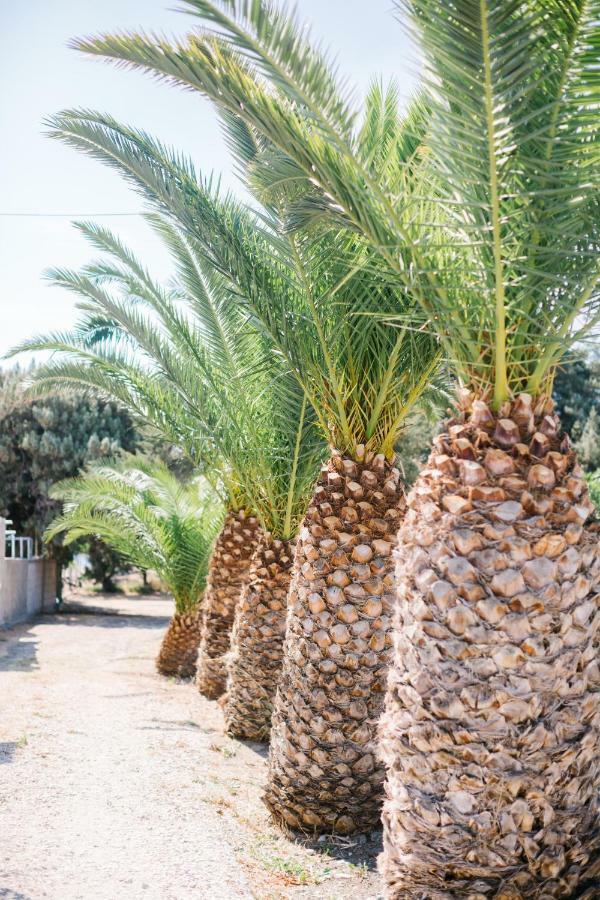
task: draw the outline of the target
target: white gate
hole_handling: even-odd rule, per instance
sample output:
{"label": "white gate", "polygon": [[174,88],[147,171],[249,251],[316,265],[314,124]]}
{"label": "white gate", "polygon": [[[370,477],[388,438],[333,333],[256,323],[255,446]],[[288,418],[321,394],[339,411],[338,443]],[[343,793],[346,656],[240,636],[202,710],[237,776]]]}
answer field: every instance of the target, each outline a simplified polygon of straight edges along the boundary
{"label": "white gate", "polygon": [[[30,537],[17,536],[15,529],[6,528],[5,533],[5,558],[14,559],[25,559],[29,560],[40,557],[36,550],[34,539]],[[9,525],[13,522],[7,519],[5,524]]]}

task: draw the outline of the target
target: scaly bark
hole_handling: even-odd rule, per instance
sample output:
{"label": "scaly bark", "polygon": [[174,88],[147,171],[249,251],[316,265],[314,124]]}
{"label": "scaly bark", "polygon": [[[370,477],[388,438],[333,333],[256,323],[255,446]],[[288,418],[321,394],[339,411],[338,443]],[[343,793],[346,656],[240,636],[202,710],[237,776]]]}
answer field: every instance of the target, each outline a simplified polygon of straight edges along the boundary
{"label": "scaly bark", "polygon": [[164,636],[156,663],[157,669],[161,675],[191,678],[196,674],[196,664],[201,636],[201,612],[198,608],[184,614],[175,614],[172,619]]}
{"label": "scaly bark", "polygon": [[323,470],[300,534],[290,593],[283,668],[273,714],[269,776],[265,800],[275,817],[296,828],[345,833],[372,828],[379,822],[382,796],[383,771],[376,758],[376,725],[382,707],[391,642],[390,617],[395,595],[395,576],[391,554],[405,503],[398,471],[379,456],[368,455],[364,463],[334,454]]}
{"label": "scaly bark", "polygon": [[409,497],[407,514],[399,535],[398,582],[394,659],[381,729],[382,753],[387,769],[383,866],[388,898],[418,900],[462,897],[501,900],[598,897],[600,868],[600,723],[598,650],[600,615],[599,526],[585,523],[593,512],[583,475],[550,403],[522,395],[494,416],[483,402],[464,396],[462,413],[434,443],[434,450]]}
{"label": "scaly bark", "polygon": [[294,542],[275,540],[268,534],[263,534],[252,560],[246,583],[241,595],[232,632],[228,669],[227,691],[224,709],[226,728],[230,735],[240,738],[259,741],[267,740],[270,730],[274,696],[281,672],[287,609],[287,600],[294,557]]}
{"label": "scaly bark", "polygon": [[257,519],[242,510],[228,513],[217,540],[211,559],[204,598],[204,610],[201,642],[198,656],[196,684],[200,692],[210,699],[216,699],[224,693],[226,682],[226,655],[229,649],[231,630],[237,605],[261,530]]}

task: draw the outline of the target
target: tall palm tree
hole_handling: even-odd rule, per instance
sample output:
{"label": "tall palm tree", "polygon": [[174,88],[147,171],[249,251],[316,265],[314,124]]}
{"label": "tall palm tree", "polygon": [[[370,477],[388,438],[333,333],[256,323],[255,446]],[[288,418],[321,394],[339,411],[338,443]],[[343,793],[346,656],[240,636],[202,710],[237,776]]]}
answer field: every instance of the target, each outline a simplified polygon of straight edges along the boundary
{"label": "tall palm tree", "polygon": [[355,150],[353,105],[296,23],[268,3],[190,1],[187,6],[217,22],[227,41],[201,34],[178,46],[132,34],[83,42],[81,48],[138,66],[208,95],[264,134],[290,161],[287,171],[313,180],[315,196],[295,208],[293,224],[325,220],[357,229],[426,313],[463,385],[455,413],[411,495],[406,526],[401,530],[396,642],[382,735],[388,773],[384,865],[389,897],[497,896],[524,897],[594,896],[598,867],[598,536],[581,471],[552,409],[550,394],[555,368],[565,351],[598,324],[598,153],[596,117],[598,89],[598,0],[404,0],[396,5],[421,42],[429,113],[427,177],[405,203]]}
{"label": "tall palm tree", "polygon": [[[184,51],[129,38],[117,46],[99,41],[94,48],[157,70],[209,93],[216,84],[237,112],[276,143],[317,186],[320,199],[298,216],[330,215],[358,227],[429,314],[464,386],[457,413],[411,495],[409,518],[401,536],[400,574],[407,599],[398,607],[398,637],[383,734],[388,773],[385,870],[391,897],[521,891],[521,896],[563,896],[580,890],[597,866],[595,768],[598,742],[592,688],[596,680],[593,588],[597,583],[597,536],[584,525],[591,509],[580,473],[549,400],[553,373],[563,351],[597,323],[598,168],[593,116],[597,74],[597,4],[582,2],[496,2],[409,0],[401,5],[421,37],[431,113],[429,188],[407,206],[367,170],[347,139],[347,104],[342,103],[296,31],[283,35],[264,4],[223,3],[237,20],[229,38],[256,60],[289,101],[276,104],[249,66],[207,39],[194,39],[186,71],[174,72],[174,59]],[[299,97],[311,109],[311,134],[293,112]],[[445,253],[446,266],[432,268],[432,251]],[[433,208],[436,230],[424,235]],[[192,3],[205,15],[214,4]]]}
{"label": "tall palm tree", "polygon": [[190,677],[195,673],[200,633],[200,602],[205,588],[210,554],[223,517],[222,505],[208,485],[197,478],[184,485],[164,465],[135,456],[127,456],[115,463],[92,466],[80,476],[63,481],[53,487],[52,496],[63,501],[63,510],[46,532],[47,540],[64,533],[67,544],[81,537],[97,536],[134,566],[155,570],[175,601],[175,613],[162,642],[156,665],[160,674]]}
{"label": "tall palm tree", "polygon": [[[323,468],[300,534],[289,605],[283,672],[274,711],[268,805],[279,818],[294,826],[347,832],[375,825],[379,819],[383,773],[375,757],[376,723],[381,709],[391,642],[391,619],[394,579],[391,551],[404,510],[404,493],[400,473],[394,465],[395,446],[407,421],[431,388],[439,357],[437,342],[424,328],[414,304],[393,273],[360,236],[338,229],[298,237],[284,227],[293,202],[311,196],[306,183],[283,189],[265,182],[267,169],[286,164],[268,141],[224,112],[228,137],[250,185],[265,202],[259,217],[190,176],[189,166],[145,135],[92,111],[69,111],[52,120],[54,135],[122,170],[147,199],[195,241],[207,264],[226,278],[245,309],[294,374],[333,452]],[[412,189],[403,164],[415,157],[415,142],[406,139],[395,108],[394,96],[375,87],[367,100],[365,122],[358,139],[360,153]],[[405,319],[394,330],[382,320],[382,315]],[[387,136],[380,148],[372,135],[383,132]],[[232,709],[230,690],[226,713]]]}
{"label": "tall palm tree", "polygon": [[[285,629],[286,599],[293,558],[293,541],[309,499],[322,454],[322,441],[314,427],[314,417],[297,382],[250,322],[221,276],[198,251],[193,239],[159,215],[148,217],[174,256],[179,275],[170,293],[160,288],[126,247],[112,233],[93,225],[79,224],[83,233],[110,256],[77,272],[54,271],[52,280],[84,297],[85,316],[71,334],[46,336],[26,342],[27,348],[53,349],[58,356],[36,372],[37,386],[86,383],[118,396],[126,404],[139,383],[144,393],[152,390],[157,380],[167,385],[168,411],[179,401],[193,429],[190,440],[206,445],[197,451],[206,472],[217,463],[210,477],[236,507],[228,514],[213,554],[206,593],[197,680],[202,693],[214,698],[223,693],[232,626],[238,610],[225,712],[228,730],[237,735],[262,740],[268,733]],[[181,427],[180,411],[173,412],[176,424]]]}

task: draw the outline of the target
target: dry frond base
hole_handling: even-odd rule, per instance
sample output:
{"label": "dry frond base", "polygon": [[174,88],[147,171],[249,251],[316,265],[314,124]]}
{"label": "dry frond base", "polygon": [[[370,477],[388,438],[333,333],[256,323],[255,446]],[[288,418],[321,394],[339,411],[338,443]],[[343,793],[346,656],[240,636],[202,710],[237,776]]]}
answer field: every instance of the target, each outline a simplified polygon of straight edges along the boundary
{"label": "dry frond base", "polygon": [[247,740],[266,741],[269,735],[275,693],[281,671],[287,612],[287,600],[294,557],[294,542],[274,540],[266,533],[257,547],[239,603],[231,638],[231,649],[228,659],[228,672],[227,691],[224,707],[226,730],[230,735]]}
{"label": "dry frond base", "polygon": [[211,559],[204,600],[204,613],[196,683],[199,691],[209,699],[218,699],[224,692],[226,684],[226,655],[229,649],[231,632],[236,609],[261,530],[257,519],[241,511],[229,513],[217,540]]}
{"label": "dry frond base", "polygon": [[383,771],[376,757],[376,729],[383,702],[391,644],[391,614],[396,592],[392,550],[404,509],[404,496],[398,471],[382,457],[369,454],[361,463],[335,454],[323,469],[299,536],[296,561],[290,593],[283,667],[272,723],[269,778],[265,800],[275,818],[298,830],[346,833],[370,830],[379,823],[382,798]]}
{"label": "dry frond base", "polygon": [[174,615],[164,636],[156,663],[157,671],[163,675],[184,678],[192,678],[196,672],[196,664],[201,636],[201,610],[195,610],[189,613]]}
{"label": "dry frond base", "polygon": [[600,587],[599,525],[587,521],[593,513],[583,474],[549,402],[535,403],[523,394],[494,417],[483,402],[465,396],[462,412],[434,442],[434,450],[409,497],[407,514],[399,535],[397,576],[399,601],[396,612],[394,657],[380,734],[387,775],[382,866],[389,898],[504,900],[598,897],[600,868],[600,672],[598,662]]}

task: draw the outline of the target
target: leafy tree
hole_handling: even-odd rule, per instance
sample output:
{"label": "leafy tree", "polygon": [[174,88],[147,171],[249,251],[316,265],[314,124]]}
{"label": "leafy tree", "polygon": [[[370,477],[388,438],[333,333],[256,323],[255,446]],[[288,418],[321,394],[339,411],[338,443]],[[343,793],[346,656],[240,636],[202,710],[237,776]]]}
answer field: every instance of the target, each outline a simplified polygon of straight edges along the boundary
{"label": "leafy tree", "polygon": [[579,459],[586,471],[590,472],[600,469],[600,416],[597,409],[593,407],[582,431],[581,436],[575,445],[579,455]]}
{"label": "leafy tree", "polygon": [[566,364],[559,370],[555,379],[553,396],[562,420],[572,439],[581,464],[589,476],[590,497],[600,509],[600,493],[598,475],[600,468],[600,358],[595,352],[586,357],[579,356],[572,360],[567,360]]}
{"label": "leafy tree", "polygon": [[[580,356],[565,360],[557,372],[554,384],[553,396],[564,427],[575,442],[581,438],[591,413],[600,409],[600,357],[591,353],[588,357]],[[583,465],[587,463],[582,459]]]}
{"label": "leafy tree", "polygon": [[[115,456],[120,450],[135,450],[138,438],[131,416],[113,403],[108,403],[89,396],[57,393],[42,400],[29,399],[21,386],[21,382],[32,375],[32,370],[15,369],[0,372],[0,514],[10,519],[18,532],[39,539],[61,505],[50,497],[50,488],[56,481],[73,476],[89,461]],[[72,557],[73,549],[67,549],[58,538],[49,545],[48,552],[57,561],[57,597],[62,595],[62,568]],[[96,544],[90,547],[94,567],[101,580],[118,564],[115,556],[109,554],[104,566],[95,551],[100,547]],[[106,558],[107,552],[104,548],[101,554]]]}
{"label": "leafy tree", "polygon": [[600,468],[598,471],[594,472],[587,476],[588,485],[590,493],[590,496],[598,511],[600,512]]}
{"label": "leafy tree", "polygon": [[115,593],[118,589],[114,580],[116,575],[126,571],[128,567],[115,551],[97,538],[93,537],[86,542],[86,547],[89,563],[84,574],[101,586],[102,591],[106,593]]}

